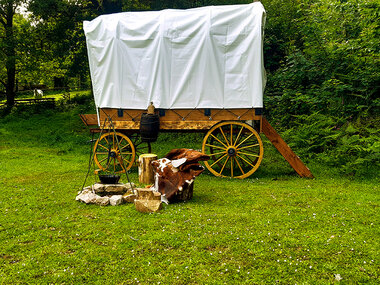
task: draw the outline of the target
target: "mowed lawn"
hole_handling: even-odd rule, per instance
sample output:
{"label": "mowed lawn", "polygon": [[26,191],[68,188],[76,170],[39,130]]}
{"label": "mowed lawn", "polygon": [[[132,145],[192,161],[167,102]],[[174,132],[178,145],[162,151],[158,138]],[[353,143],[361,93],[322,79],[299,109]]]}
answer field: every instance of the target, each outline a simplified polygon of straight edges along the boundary
{"label": "mowed lawn", "polygon": [[[338,282],[346,284],[367,283],[378,284],[379,272],[379,177],[355,178],[337,175],[337,170],[312,162],[308,163],[316,179],[300,179],[266,140],[263,164],[256,173],[248,179],[242,180],[217,178],[206,172],[196,179],[193,199],[189,202],[165,205],[159,213],[143,214],[136,211],[133,204],[102,207],[80,203],[74,200],[87,173],[91,137],[77,116],[78,110],[73,107],[66,112],[48,111],[44,114],[31,114],[26,111],[0,118],[0,284],[46,284],[50,283],[83,284],[322,284]],[[162,134],[152,148],[161,156],[171,149],[177,147],[200,148],[202,135]],[[138,183],[137,169],[133,168],[130,173],[131,181]],[[95,179],[91,174],[86,184],[91,184]]]}

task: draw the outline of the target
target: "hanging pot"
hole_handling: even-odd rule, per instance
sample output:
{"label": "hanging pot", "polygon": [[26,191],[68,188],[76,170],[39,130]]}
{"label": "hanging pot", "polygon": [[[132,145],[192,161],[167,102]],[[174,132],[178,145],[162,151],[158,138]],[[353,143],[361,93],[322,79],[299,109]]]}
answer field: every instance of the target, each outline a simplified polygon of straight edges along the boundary
{"label": "hanging pot", "polygon": [[106,184],[117,184],[120,178],[120,175],[108,174],[99,174],[98,176],[101,183]]}

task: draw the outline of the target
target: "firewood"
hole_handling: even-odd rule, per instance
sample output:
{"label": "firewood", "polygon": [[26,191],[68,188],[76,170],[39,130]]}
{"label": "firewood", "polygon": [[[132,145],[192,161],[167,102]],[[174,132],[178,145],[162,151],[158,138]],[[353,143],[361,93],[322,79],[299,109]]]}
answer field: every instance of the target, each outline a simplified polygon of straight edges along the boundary
{"label": "firewood", "polygon": [[140,155],[139,160],[139,182],[143,184],[153,184],[154,182],[154,174],[151,162],[157,159],[157,155],[148,153],[149,154],[144,154]]}

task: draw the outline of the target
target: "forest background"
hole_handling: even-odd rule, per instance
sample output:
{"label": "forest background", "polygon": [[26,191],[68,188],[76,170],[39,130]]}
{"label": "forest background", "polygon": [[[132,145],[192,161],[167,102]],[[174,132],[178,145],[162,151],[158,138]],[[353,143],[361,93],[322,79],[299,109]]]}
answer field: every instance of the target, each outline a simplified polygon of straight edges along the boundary
{"label": "forest background", "polygon": [[[264,114],[305,161],[314,160],[329,166],[344,174],[359,177],[378,174],[380,157],[379,127],[380,45],[379,23],[380,3],[376,0],[262,0],[267,16],[265,31],[264,54],[268,80],[264,96],[265,104]],[[28,90],[39,89],[91,88],[85,38],[82,27],[83,20],[93,20],[97,15],[126,11],[158,10],[168,8],[189,8],[210,5],[243,4],[251,1],[230,1],[226,0],[204,1],[168,0],[164,1],[134,0],[0,0],[0,101],[5,100],[4,114],[14,109],[14,100]]]}

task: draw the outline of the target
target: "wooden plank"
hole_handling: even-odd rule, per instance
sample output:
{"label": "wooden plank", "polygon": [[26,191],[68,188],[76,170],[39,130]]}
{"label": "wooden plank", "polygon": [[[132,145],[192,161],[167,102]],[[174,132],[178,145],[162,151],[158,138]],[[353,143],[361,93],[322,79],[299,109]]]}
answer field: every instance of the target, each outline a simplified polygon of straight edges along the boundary
{"label": "wooden plank", "polygon": [[[207,130],[217,123],[218,122],[212,121],[160,121],[160,130],[171,130],[175,131],[186,130]],[[139,130],[140,122],[132,121],[113,121],[113,124],[115,129],[126,130]],[[105,126],[108,127],[110,126]]]}
{"label": "wooden plank", "polygon": [[291,149],[264,117],[262,119],[262,131],[265,135],[288,162],[291,166],[301,177],[315,178],[309,169]]}
{"label": "wooden plank", "polygon": [[[220,109],[211,109],[211,121],[209,117],[204,115],[204,109],[194,110],[183,109],[179,110],[165,110],[165,116],[160,116],[160,130],[171,130],[175,131],[186,130],[207,130],[220,121],[231,120],[238,120],[242,121],[247,120],[261,120],[261,116],[255,115],[254,109],[250,109],[234,109],[230,110]],[[112,119],[115,129],[128,130],[139,130],[140,120],[141,114],[147,111],[143,110],[128,110],[124,109],[122,116],[119,116],[117,109],[107,108],[108,109],[103,108],[100,112],[101,127],[108,114],[108,116]],[[97,115],[95,114],[81,114],[80,116],[85,125],[90,126],[98,126]]]}
{"label": "wooden plank", "polygon": [[[207,121],[236,120],[260,120],[260,116],[255,115],[255,110],[251,108],[245,108],[241,109],[210,109],[211,115],[209,116],[205,116],[204,109],[187,109],[165,110],[165,115],[160,117],[160,121]],[[121,117],[118,116],[118,110],[113,108],[102,108],[100,112],[100,118],[102,121],[106,119],[108,114],[112,120],[123,121],[140,121],[141,114],[146,112],[146,110],[139,110],[123,109],[123,113]]]}
{"label": "wooden plank", "polygon": [[[124,130],[122,129],[133,130],[139,130],[140,124],[140,122],[138,121],[113,121],[114,128],[117,130],[119,129]],[[106,125],[106,128],[112,127],[110,125]],[[102,123],[103,125],[103,122]]]}
{"label": "wooden plank", "polygon": [[98,126],[97,114],[79,114],[80,117],[85,125],[90,127],[91,126]]}
{"label": "wooden plank", "polygon": [[217,121],[160,121],[160,129],[167,130],[179,130],[177,131],[184,130],[206,130],[210,129],[213,125],[217,123]]}
{"label": "wooden plank", "polygon": [[101,122],[102,121],[104,121],[107,117],[108,116],[114,121],[140,121],[141,115],[143,113],[147,111],[143,110],[137,110],[123,109],[123,114],[120,118],[118,115],[118,109],[108,108],[101,108],[99,114]]}

